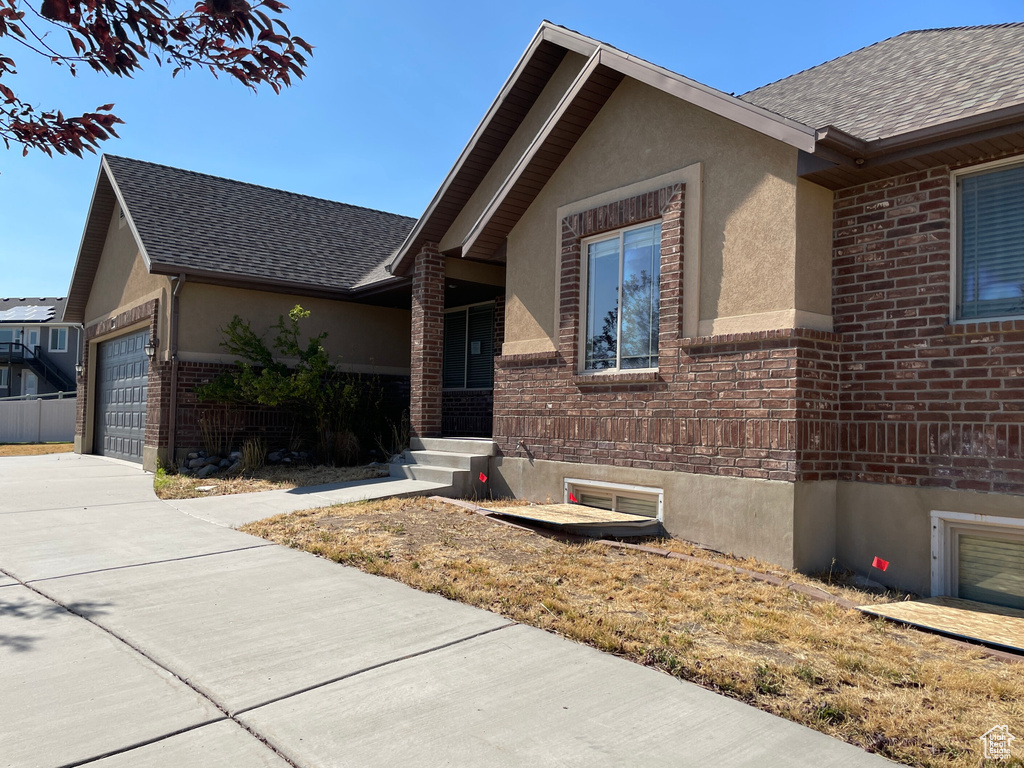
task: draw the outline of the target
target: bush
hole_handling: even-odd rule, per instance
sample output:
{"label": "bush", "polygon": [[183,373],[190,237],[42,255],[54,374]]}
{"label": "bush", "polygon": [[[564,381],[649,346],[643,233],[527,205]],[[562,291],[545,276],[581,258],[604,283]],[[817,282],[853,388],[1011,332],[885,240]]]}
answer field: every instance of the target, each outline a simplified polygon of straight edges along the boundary
{"label": "bush", "polygon": [[220,346],[239,359],[235,367],[196,389],[197,397],[204,402],[284,408],[290,413],[301,436],[315,445],[318,460],[322,463],[354,463],[360,460],[366,447],[384,442],[394,429],[394,414],[387,413],[383,384],[378,376],[339,372],[323,346],[326,332],[300,342],[301,324],[311,313],[297,305],[271,328],[275,335],[270,345],[252,329],[250,322],[236,315],[222,331],[224,338]]}

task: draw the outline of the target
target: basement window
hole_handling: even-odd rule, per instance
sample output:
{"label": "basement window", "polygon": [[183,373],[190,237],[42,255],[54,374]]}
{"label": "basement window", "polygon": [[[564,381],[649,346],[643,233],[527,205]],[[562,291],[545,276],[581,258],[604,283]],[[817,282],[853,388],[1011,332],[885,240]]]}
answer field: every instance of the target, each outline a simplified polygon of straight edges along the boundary
{"label": "basement window", "polygon": [[963,513],[932,511],[932,596],[944,595],[1017,609],[1024,609],[1024,519],[1008,518]]}
{"label": "basement window", "polygon": [[662,489],[649,487],[569,478],[565,478],[563,485],[564,503],[572,503],[572,497],[581,505],[623,513],[649,517],[663,520],[663,511],[664,493]]}

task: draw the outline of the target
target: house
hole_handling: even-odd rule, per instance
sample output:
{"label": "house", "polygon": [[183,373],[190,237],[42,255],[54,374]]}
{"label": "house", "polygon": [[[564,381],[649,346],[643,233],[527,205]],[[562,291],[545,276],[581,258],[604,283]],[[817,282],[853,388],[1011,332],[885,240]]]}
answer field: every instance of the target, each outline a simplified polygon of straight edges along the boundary
{"label": "house", "polygon": [[[428,207],[387,264],[389,274],[412,279],[411,420],[415,447],[444,447],[430,439],[459,434],[448,425],[470,402],[493,411],[490,492],[537,500],[569,500],[658,516],[669,533],[717,549],[813,572],[837,564],[865,572],[876,555],[892,563],[880,579],[902,589],[1024,607],[1024,23],[905,33],[735,98],[578,33],[544,22]],[[497,296],[452,294],[449,283],[469,270],[505,281]],[[471,343],[472,307],[493,302],[495,340],[492,359],[484,362],[486,327]]]}
{"label": "house", "polygon": [[[324,346],[343,371],[377,373],[396,399],[408,398],[409,362],[409,281],[383,272],[382,265],[413,226],[410,218],[106,154],[102,159],[65,308],[64,320],[84,325],[75,450],[135,461],[153,471],[159,462],[178,463],[184,451],[203,445],[199,425],[205,406],[197,401],[193,389],[234,364],[221,346],[221,329],[236,315],[250,321],[256,333],[264,333],[297,304],[310,311],[309,334],[329,333]],[[236,438],[254,433],[287,441],[293,427],[280,411],[246,408]]]}
{"label": "house", "polygon": [[63,313],[66,299],[62,298],[2,298],[0,302],[0,397],[30,396],[57,393],[74,393],[76,388],[76,365],[79,359],[80,343],[80,328],[63,320]]}

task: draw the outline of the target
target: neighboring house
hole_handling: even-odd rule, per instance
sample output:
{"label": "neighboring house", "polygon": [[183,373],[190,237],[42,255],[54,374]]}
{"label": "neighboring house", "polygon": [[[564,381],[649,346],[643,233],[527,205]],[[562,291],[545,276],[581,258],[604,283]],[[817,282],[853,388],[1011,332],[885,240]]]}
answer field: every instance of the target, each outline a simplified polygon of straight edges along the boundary
{"label": "neighboring house", "polygon": [[80,345],[80,328],[63,320],[65,298],[0,298],[0,397],[29,396],[65,392],[74,393],[76,389],[76,365],[79,361]]}
{"label": "neighboring house", "polygon": [[[262,334],[298,303],[312,312],[305,329],[311,335],[327,330],[326,348],[342,370],[379,374],[397,398],[408,397],[409,351],[409,281],[389,276],[381,267],[415,222],[406,217],[109,155],[103,156],[67,301],[65,319],[84,324],[83,377],[79,391],[75,450],[137,461],[152,471],[159,461],[177,462],[182,451],[203,445],[198,424],[205,407],[195,401],[194,386],[214,377],[234,362],[221,347],[221,330],[237,313]],[[281,414],[248,408],[238,438],[252,431],[287,441],[293,427]]]}
{"label": "neighboring house", "polygon": [[[661,515],[667,532],[717,549],[813,571],[837,565],[867,572],[875,555],[892,563],[879,580],[920,593],[949,594],[1024,608],[1024,24],[906,33],[746,94],[733,97],[563,28],[544,23],[424,214],[388,265],[390,273],[412,278],[412,430],[419,439],[460,433],[450,425],[471,401],[494,409],[490,491],[534,500],[563,499]],[[467,272],[505,280],[498,295],[457,293],[451,286]],[[493,371],[486,371],[486,317],[471,308],[494,300]]]}

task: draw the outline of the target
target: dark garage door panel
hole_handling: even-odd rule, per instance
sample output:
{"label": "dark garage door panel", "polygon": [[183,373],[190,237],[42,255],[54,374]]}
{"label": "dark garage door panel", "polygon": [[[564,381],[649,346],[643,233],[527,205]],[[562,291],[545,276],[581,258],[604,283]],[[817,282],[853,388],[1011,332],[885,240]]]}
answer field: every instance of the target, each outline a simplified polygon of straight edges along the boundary
{"label": "dark garage door panel", "polygon": [[142,331],[100,344],[98,348],[98,360],[96,382],[97,401],[96,406],[96,451],[103,455],[141,462],[146,422],[149,361],[144,349],[149,337],[149,331]]}

